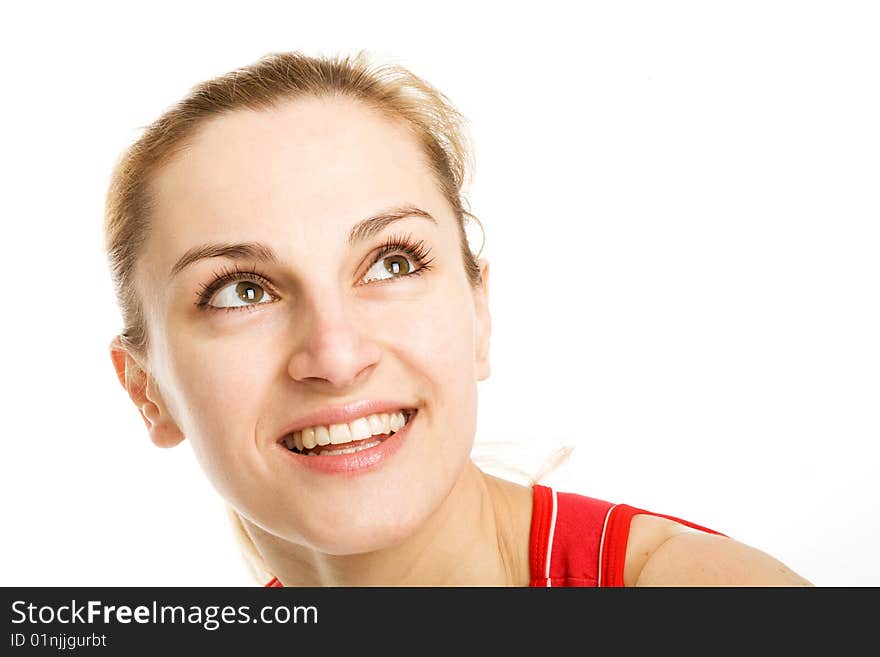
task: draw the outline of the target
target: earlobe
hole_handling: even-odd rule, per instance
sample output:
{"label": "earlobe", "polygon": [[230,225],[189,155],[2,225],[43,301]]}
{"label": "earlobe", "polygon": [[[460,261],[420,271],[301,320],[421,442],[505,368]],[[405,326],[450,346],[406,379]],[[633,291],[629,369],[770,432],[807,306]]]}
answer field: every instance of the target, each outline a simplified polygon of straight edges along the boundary
{"label": "earlobe", "polygon": [[110,354],[118,380],[138,410],[146,426],[152,442],[159,447],[172,447],[180,443],[185,437],[171,416],[163,401],[155,381],[122,344],[117,336],[110,343]]}
{"label": "earlobe", "polygon": [[154,378],[147,373],[146,378],[145,395],[148,401],[141,407],[141,414],[147,424],[151,439],[156,446],[166,448],[173,447],[183,441],[185,437],[170,414],[168,408],[163,402]]}
{"label": "earlobe", "polygon": [[489,262],[485,259],[479,259],[481,274],[481,287],[475,291],[476,329],[475,334],[476,342],[475,346],[477,381],[486,380],[490,375],[489,352],[489,346],[491,334],[491,317],[488,304],[489,288]]}

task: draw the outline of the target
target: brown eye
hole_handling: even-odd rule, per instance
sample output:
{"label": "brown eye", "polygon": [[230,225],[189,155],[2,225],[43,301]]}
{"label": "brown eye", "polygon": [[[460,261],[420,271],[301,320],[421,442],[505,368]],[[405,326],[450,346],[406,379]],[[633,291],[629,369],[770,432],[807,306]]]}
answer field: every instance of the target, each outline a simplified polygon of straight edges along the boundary
{"label": "brown eye", "polygon": [[222,288],[214,295],[209,304],[214,307],[220,308],[241,307],[271,302],[275,299],[266,291],[262,285],[250,280],[243,280],[229,284]]}
{"label": "brown eye", "polygon": [[259,286],[250,282],[239,282],[236,287],[236,294],[243,302],[259,302],[264,295],[264,290]]}
{"label": "brown eye", "polygon": [[365,276],[364,282],[368,282],[372,280],[386,280],[397,277],[402,277],[411,274],[414,268],[408,257],[402,254],[394,254],[381,258],[375,262]]}
{"label": "brown eye", "polygon": [[405,257],[400,255],[394,255],[383,259],[385,269],[392,274],[402,274],[404,275],[410,272],[410,267],[409,263]]}

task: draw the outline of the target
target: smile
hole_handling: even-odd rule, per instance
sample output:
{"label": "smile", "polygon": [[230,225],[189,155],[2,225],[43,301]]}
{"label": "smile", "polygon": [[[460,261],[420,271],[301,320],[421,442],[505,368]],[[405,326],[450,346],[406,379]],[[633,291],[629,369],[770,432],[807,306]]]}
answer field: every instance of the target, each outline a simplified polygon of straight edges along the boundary
{"label": "smile", "polygon": [[416,409],[402,409],[396,412],[371,414],[356,419],[348,423],[311,426],[285,435],[281,442],[290,452],[307,456],[342,456],[371,449],[402,430],[416,414]]}

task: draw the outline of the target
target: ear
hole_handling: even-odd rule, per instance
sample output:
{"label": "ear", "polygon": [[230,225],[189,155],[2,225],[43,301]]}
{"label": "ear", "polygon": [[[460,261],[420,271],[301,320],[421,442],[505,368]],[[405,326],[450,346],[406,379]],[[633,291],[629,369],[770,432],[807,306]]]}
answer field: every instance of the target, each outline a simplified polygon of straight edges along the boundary
{"label": "ear", "polygon": [[110,343],[110,355],[118,380],[138,409],[154,444],[160,447],[172,447],[180,443],[185,438],[166,407],[154,379],[138,362],[116,336]]}
{"label": "ear", "polygon": [[475,317],[476,321],[475,332],[475,345],[477,380],[481,381],[486,379],[490,376],[489,347],[491,332],[491,317],[488,306],[489,264],[486,259],[479,259],[482,283],[480,287],[474,290],[475,304]]}

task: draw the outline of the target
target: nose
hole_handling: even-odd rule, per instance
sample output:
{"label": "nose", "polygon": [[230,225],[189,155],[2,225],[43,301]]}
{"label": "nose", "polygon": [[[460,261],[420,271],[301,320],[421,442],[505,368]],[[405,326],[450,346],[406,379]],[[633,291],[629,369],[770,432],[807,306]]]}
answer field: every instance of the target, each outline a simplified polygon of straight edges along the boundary
{"label": "nose", "polygon": [[334,295],[329,293],[316,296],[307,309],[302,305],[294,322],[296,326],[292,352],[288,365],[289,376],[299,382],[322,383],[334,388],[345,388],[358,384],[378,362],[381,354],[380,348],[368,335],[367,322],[358,319],[356,310]]}

